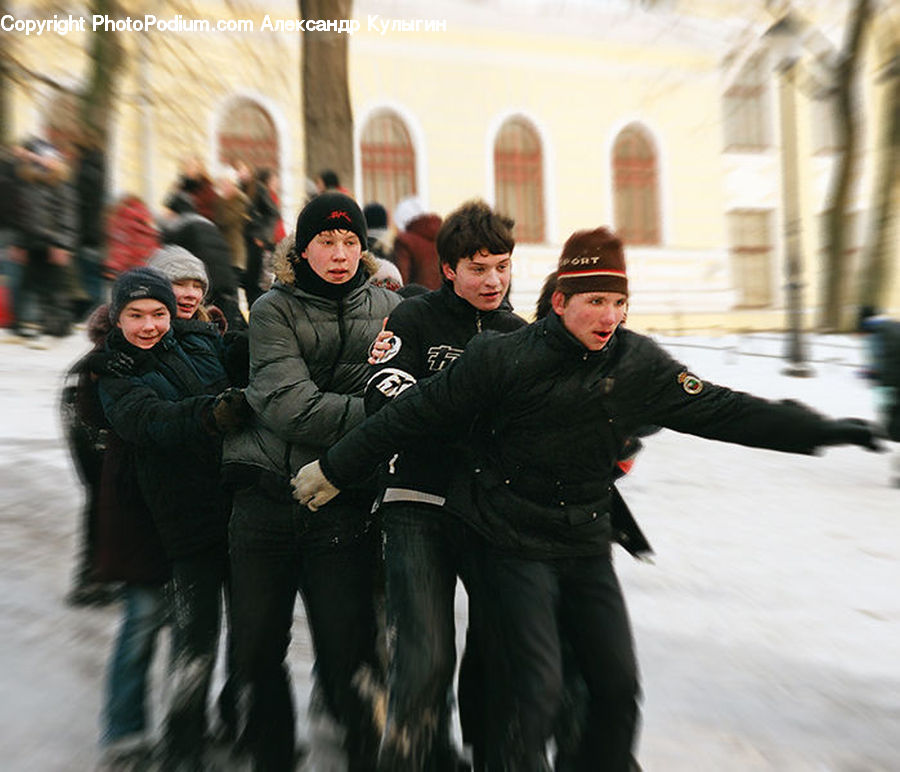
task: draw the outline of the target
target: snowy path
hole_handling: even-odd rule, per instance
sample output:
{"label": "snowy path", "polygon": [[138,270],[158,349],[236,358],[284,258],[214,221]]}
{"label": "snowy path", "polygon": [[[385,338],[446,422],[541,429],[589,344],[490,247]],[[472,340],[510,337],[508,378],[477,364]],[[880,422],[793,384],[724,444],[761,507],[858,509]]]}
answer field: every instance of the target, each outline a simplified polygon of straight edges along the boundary
{"label": "snowy path", "polygon": [[[888,486],[889,459],[852,448],[831,449],[822,457],[810,458],[752,450],[663,432],[651,438],[622,490],[657,552],[655,565],[639,564],[618,550],[616,560],[631,612],[645,692],[640,758],[647,772],[784,770],[853,772],[900,769],[900,492]],[[73,335],[42,352],[0,342],[0,741],[4,769],[14,772],[87,770],[93,767],[102,674],[117,615],[115,610],[71,610],[62,603],[71,570],[81,492],[59,437],[56,402],[62,370],[87,346]],[[856,371],[860,360],[857,340],[832,338],[813,348],[817,377],[802,381],[779,375],[780,360],[760,355],[781,350],[773,335],[748,338],[676,339],[664,341],[697,375],[773,398],[794,397],[831,414],[872,417],[871,397]],[[308,689],[309,641],[299,617],[291,654],[302,716]],[[741,356],[723,349],[738,346]]]}

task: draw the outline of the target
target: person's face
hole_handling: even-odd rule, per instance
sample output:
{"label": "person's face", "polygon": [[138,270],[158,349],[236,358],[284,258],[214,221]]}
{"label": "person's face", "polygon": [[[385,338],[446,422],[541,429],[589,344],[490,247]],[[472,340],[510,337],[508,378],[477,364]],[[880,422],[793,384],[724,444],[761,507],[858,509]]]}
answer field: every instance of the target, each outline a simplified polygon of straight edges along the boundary
{"label": "person's face", "polygon": [[329,283],[340,284],[347,282],[356,274],[362,253],[362,248],[359,238],[354,232],[346,230],[335,230],[320,232],[308,245],[301,256],[308,260],[311,268],[315,273]]}
{"label": "person's face", "polygon": [[508,290],[511,273],[511,253],[499,254],[490,254],[484,250],[468,258],[460,259],[455,269],[449,267],[446,263],[442,264],[443,275],[453,283],[455,293],[479,310],[488,311],[498,308]]}
{"label": "person's face", "polygon": [[172,285],[176,300],[176,314],[178,319],[189,319],[193,317],[199,307],[205,294],[203,283],[196,279],[181,279],[183,280],[173,281]]}
{"label": "person's face", "polygon": [[119,314],[117,325],[121,330],[127,342],[141,349],[150,349],[158,343],[170,328],[170,313],[166,305],[156,299],[147,298],[129,302]]}
{"label": "person's face", "polygon": [[192,156],[185,159],[182,167],[184,176],[193,179],[199,178],[203,172],[203,165],[197,157]]}
{"label": "person's face", "polygon": [[589,292],[572,295],[567,301],[562,292],[556,291],[552,297],[552,309],[560,316],[566,329],[590,351],[599,351],[606,345],[618,326],[624,320],[627,310],[627,295],[616,292]]}

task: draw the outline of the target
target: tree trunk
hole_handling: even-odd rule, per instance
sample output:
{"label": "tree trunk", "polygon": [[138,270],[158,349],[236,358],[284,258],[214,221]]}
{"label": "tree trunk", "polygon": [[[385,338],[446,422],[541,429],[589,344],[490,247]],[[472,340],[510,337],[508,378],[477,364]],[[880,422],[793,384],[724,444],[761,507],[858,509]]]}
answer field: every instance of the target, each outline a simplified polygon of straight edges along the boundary
{"label": "tree trunk", "polygon": [[[83,141],[106,152],[108,141],[111,114],[115,106],[118,78],[124,62],[125,54],[119,32],[103,32],[90,35],[89,55],[91,62],[88,80],[81,94],[80,112],[81,132]],[[122,12],[118,0],[94,0],[90,5],[90,13],[105,15],[116,18],[121,16]]]}
{"label": "tree trunk", "polygon": [[848,29],[836,75],[836,105],[837,137],[842,151],[836,162],[824,217],[825,253],[825,273],[822,294],[819,328],[826,332],[841,330],[842,310],[847,300],[846,209],[857,161],[856,157],[859,129],[855,108],[857,67],[864,33],[872,13],[872,0],[857,0],[848,15]]}
{"label": "tree trunk", "polygon": [[[10,99],[11,83],[9,72],[9,66],[11,58],[9,47],[12,37],[3,33],[0,37],[0,145],[5,145],[12,142]],[[8,3],[4,0],[0,0],[0,18],[8,13]]]}
{"label": "tree trunk", "polygon": [[889,71],[889,79],[885,88],[885,107],[883,119],[883,128],[876,166],[878,170],[872,208],[873,218],[870,238],[867,242],[861,271],[862,281],[860,288],[859,305],[869,305],[882,309],[886,304],[888,287],[891,280],[891,261],[897,258],[897,210],[900,205],[900,120],[900,43],[895,48]]}
{"label": "tree trunk", "polygon": [[[337,173],[342,185],[349,189],[353,183],[353,120],[349,94],[348,73],[348,34],[334,31],[311,31],[304,29],[302,41],[302,95],[306,175],[314,179],[323,169],[330,169]],[[352,12],[352,0],[299,0],[300,15],[304,20],[327,19],[350,19]]]}

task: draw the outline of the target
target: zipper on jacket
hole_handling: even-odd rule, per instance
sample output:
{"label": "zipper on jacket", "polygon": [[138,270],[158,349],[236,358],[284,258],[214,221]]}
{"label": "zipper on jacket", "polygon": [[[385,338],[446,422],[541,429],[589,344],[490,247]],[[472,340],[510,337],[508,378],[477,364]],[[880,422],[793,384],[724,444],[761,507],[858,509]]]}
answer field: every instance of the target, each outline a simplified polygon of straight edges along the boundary
{"label": "zipper on jacket", "polygon": [[482,316],[480,310],[476,310],[476,329],[477,333],[482,333]]}

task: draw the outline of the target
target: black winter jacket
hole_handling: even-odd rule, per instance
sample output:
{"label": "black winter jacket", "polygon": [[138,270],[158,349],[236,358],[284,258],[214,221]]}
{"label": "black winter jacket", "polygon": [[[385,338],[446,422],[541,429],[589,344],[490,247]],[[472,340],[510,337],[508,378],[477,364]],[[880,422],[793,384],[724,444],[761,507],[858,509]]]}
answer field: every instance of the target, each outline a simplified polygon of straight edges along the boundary
{"label": "black winter jacket", "polygon": [[200,324],[177,340],[171,331],[150,350],[140,350],[126,342],[120,331],[114,329],[107,338],[107,349],[125,352],[135,360],[136,374],[127,380],[104,378],[100,380],[100,395],[104,410],[112,428],[123,439],[134,446],[138,481],[168,555],[173,561],[214,548],[225,542],[229,501],[220,483],[221,439],[211,431],[209,412],[215,396],[229,385],[223,368],[221,336],[212,324]]}
{"label": "black winter jacket", "polygon": [[[501,309],[487,312],[480,311],[455,293],[452,284],[446,282],[439,290],[405,300],[391,314],[385,327],[394,333],[390,349],[375,368],[366,386],[365,401],[367,414],[374,413],[412,385],[441,371],[461,354],[473,337],[484,331],[510,332],[526,325],[525,321],[510,311]],[[443,506],[454,465],[462,458],[462,449],[451,444],[432,439],[416,444],[392,459],[383,478],[383,501],[387,503],[395,501],[415,502]]]}
{"label": "black winter jacket", "polygon": [[165,242],[175,244],[186,249],[201,260],[205,265],[210,282],[209,295],[215,303],[220,294],[231,295],[236,292],[237,284],[232,265],[232,255],[225,237],[214,223],[193,211],[182,215],[164,227],[163,236]]}
{"label": "black winter jacket", "polygon": [[[625,439],[644,426],[656,425],[707,438],[790,452],[809,453],[828,440],[828,420],[797,402],[774,403],[698,379],[650,339],[621,327],[602,351],[590,352],[569,334],[556,314],[511,334],[476,336],[453,366],[409,390],[336,444],[322,459],[323,472],[338,488],[363,474],[394,451],[430,437],[468,439],[468,468],[454,477],[445,506],[468,520],[496,546],[533,558],[607,553],[611,534],[609,513],[615,465]],[[465,436],[474,419],[474,433]]]}

